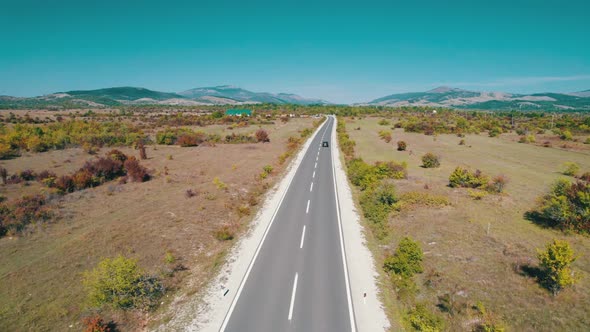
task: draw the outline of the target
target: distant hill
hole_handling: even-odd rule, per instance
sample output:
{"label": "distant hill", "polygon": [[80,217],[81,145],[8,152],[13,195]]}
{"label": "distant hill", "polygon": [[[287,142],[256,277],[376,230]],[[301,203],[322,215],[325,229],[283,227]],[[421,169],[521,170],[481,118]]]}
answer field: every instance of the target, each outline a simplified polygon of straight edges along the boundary
{"label": "distant hill", "polygon": [[0,109],[63,107],[72,108],[81,107],[110,107],[124,105],[153,104],[166,105],[232,105],[265,103],[310,105],[311,104],[328,104],[328,102],[317,99],[309,99],[293,94],[281,93],[277,94],[262,92],[253,92],[233,86],[226,85],[214,87],[197,88],[177,93],[161,92],[138,87],[118,87],[90,90],[77,90],[55,93],[37,97],[25,98],[6,96],[0,96]]}
{"label": "distant hill", "polygon": [[282,93],[276,94],[264,92],[253,92],[238,87],[227,85],[221,86],[197,88],[184,91],[178,93],[181,95],[194,100],[211,100],[211,97],[228,99],[237,103],[263,103],[286,104],[299,104],[303,105],[316,104],[329,104],[326,101],[318,99],[309,99],[293,94]]}
{"label": "distant hill", "polygon": [[541,110],[552,111],[575,110],[590,110],[590,90],[567,94],[555,93],[515,94],[500,92],[483,92],[471,91],[443,86],[435,89],[424,92],[417,92],[394,94],[379,98],[366,104],[370,105],[391,106],[395,107],[404,106],[424,106],[445,107],[465,109],[498,110]]}

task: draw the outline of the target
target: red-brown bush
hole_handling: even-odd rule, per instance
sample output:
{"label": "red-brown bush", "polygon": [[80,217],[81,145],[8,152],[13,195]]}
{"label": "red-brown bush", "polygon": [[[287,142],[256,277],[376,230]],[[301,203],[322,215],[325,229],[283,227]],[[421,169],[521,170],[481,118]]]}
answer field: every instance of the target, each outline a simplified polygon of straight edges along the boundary
{"label": "red-brown bush", "polygon": [[19,175],[20,178],[25,181],[30,181],[35,180],[36,177],[36,173],[32,170],[28,169],[20,172]]}
{"label": "red-brown bush", "polygon": [[181,136],[177,138],[176,144],[181,146],[182,147],[188,147],[197,146],[200,144],[199,143],[196,136],[186,134]]}
{"label": "red-brown bush", "polygon": [[258,142],[263,142],[261,143],[270,142],[269,136],[267,132],[265,130],[261,129],[260,129],[256,131],[255,136]]}
{"label": "red-brown bush", "polygon": [[40,181],[44,180],[45,179],[53,177],[53,178],[57,178],[56,174],[52,172],[47,170],[42,170],[37,176],[37,180]]}
{"label": "red-brown bush", "polygon": [[120,161],[122,164],[126,159],[127,161],[127,156],[123,153],[115,148],[107,153],[107,157],[113,160]]}
{"label": "red-brown bush", "polygon": [[0,167],[0,178],[2,179],[3,183],[3,184],[7,184],[7,181],[8,173],[5,167]]}
{"label": "red-brown bush", "polygon": [[0,237],[8,232],[15,233],[23,230],[25,226],[33,222],[49,220],[53,215],[52,211],[46,204],[45,196],[40,195],[36,195],[32,196],[23,196],[22,198],[15,201],[10,206],[6,205],[0,206]]}
{"label": "red-brown bush", "polygon": [[104,321],[100,316],[96,315],[84,318],[82,322],[84,326],[84,332],[111,332],[115,330],[111,327],[114,324],[105,322]]}
{"label": "red-brown bush", "polygon": [[73,180],[71,176],[65,175],[62,176],[57,178],[53,186],[63,193],[69,193],[74,191],[75,189],[75,185]]}
{"label": "red-brown bush", "polygon": [[130,157],[125,161],[124,166],[124,170],[126,171],[127,175],[132,181],[139,182],[143,182],[149,180],[150,177],[146,168],[140,165],[138,160],[134,157]]}
{"label": "red-brown bush", "polygon": [[86,169],[81,169],[72,175],[72,180],[74,184],[74,186],[76,190],[80,190],[91,187],[94,183],[93,180],[93,176],[91,172]]}
{"label": "red-brown bush", "polygon": [[95,160],[89,161],[86,162],[82,169],[89,171],[92,175],[98,178],[102,178],[106,181],[111,180],[119,176],[124,175],[122,162],[117,159],[105,158],[100,158]]}

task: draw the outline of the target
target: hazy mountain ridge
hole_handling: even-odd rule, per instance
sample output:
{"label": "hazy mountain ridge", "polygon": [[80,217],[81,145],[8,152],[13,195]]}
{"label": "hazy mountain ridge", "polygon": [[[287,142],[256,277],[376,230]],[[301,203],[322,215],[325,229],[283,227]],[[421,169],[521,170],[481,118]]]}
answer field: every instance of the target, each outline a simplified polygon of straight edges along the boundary
{"label": "hazy mountain ridge", "polygon": [[138,87],[117,87],[92,90],[75,90],[28,98],[24,97],[0,96],[0,108],[31,108],[64,107],[72,108],[79,107],[110,107],[124,105],[152,105],[156,104],[163,105],[181,105],[185,106],[204,105],[235,105],[269,103],[278,104],[297,104],[301,105],[320,104],[330,104],[325,100],[305,98],[295,94],[283,93],[276,94],[264,92],[253,92],[233,86],[226,85],[224,86],[196,88],[177,93],[156,91]]}
{"label": "hazy mountain ridge", "polygon": [[479,92],[447,87],[442,86],[425,92],[415,92],[394,94],[379,98],[367,103],[367,105],[390,106],[394,107],[405,106],[425,106],[459,108],[463,109],[502,110],[508,110],[512,109],[523,110],[546,110],[550,111],[571,109],[582,110],[590,110],[590,90],[582,91],[574,93],[550,93],[516,94],[501,92]]}

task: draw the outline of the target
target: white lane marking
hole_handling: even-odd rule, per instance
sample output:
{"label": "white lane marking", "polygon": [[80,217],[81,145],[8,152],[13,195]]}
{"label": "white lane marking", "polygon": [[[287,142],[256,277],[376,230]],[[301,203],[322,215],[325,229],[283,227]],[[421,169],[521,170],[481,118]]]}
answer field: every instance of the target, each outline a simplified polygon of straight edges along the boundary
{"label": "white lane marking", "polygon": [[[356,327],[354,314],[351,295],[350,290],[350,284],[347,265],[346,258],[346,254],[344,244],[342,227],[342,223],[340,213],[340,208],[337,187],[334,164],[334,155],[332,152],[331,155],[332,161],[333,181],[335,193],[336,207],[338,223],[340,239],[342,257],[345,279],[348,306],[349,312],[351,331],[356,332]],[[334,148],[333,144],[330,150]]]}
{"label": "white lane marking", "polygon": [[313,182],[311,182],[310,188],[310,192],[312,192],[313,188]]}
{"label": "white lane marking", "polygon": [[[231,304],[229,309],[226,314],[223,322],[221,327],[220,327],[219,331],[224,331],[226,328],[230,318],[246,283],[250,273],[258,256],[267,235],[273,223],[291,184],[295,176],[296,172],[294,172],[286,188],[283,193],[273,214],[269,223],[266,228],[262,238],[248,267],[246,272],[234,297]],[[297,168],[301,167],[302,162],[303,164],[303,158]],[[314,139],[318,135],[319,131],[315,133]],[[311,142],[309,147],[311,149]]]}
{"label": "white lane marking", "polygon": [[316,161],[314,168],[317,168],[317,163]]}
{"label": "white lane marking", "polygon": [[303,247],[305,234],[306,227],[304,224],[303,228],[300,244],[300,249],[304,248]]}
{"label": "white lane marking", "polygon": [[309,213],[310,201],[309,199],[307,203],[306,214],[308,214]]}
{"label": "white lane marking", "polygon": [[290,307],[289,311],[288,320],[292,320],[293,309],[294,305],[295,298],[297,285],[298,279],[298,273],[296,273],[295,276],[293,287],[292,295],[290,303]]}
{"label": "white lane marking", "polygon": [[315,169],[312,176],[312,178],[315,178]]}

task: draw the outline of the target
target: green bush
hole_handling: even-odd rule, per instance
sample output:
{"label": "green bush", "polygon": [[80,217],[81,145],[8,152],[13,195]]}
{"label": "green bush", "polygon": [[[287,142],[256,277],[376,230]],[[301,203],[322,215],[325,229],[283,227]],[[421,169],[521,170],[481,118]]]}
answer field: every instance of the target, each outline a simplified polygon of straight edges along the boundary
{"label": "green bush", "polygon": [[382,126],[386,126],[390,125],[390,122],[389,121],[385,119],[382,119],[378,121],[378,124]]}
{"label": "green bush", "polygon": [[105,305],[109,305],[119,309],[149,309],[155,306],[158,300],[164,292],[164,288],[158,279],[144,274],[138,266],[136,260],[126,258],[122,256],[118,256],[115,258],[107,258],[102,260],[97,267],[90,271],[85,272],[83,282],[88,294],[88,299],[91,305],[98,307]]}
{"label": "green bush", "polygon": [[556,294],[565,287],[572,285],[577,281],[573,274],[570,266],[577,258],[567,241],[554,240],[553,242],[547,245],[545,251],[538,251],[538,258],[540,262],[540,265],[544,271],[548,288],[555,294]]}
{"label": "green bush", "polygon": [[[483,188],[487,186],[489,181],[489,177],[488,177],[478,170],[472,172],[459,166],[458,165],[449,177],[449,186],[452,187],[478,188]],[[499,184],[498,187],[502,186],[502,191],[504,187]]]}
{"label": "green bush", "polygon": [[383,267],[386,272],[395,274],[404,278],[411,278],[414,274],[423,272],[422,262],[423,258],[423,253],[419,244],[408,237],[404,237],[400,242],[394,254],[386,258]]}
{"label": "green bush", "polygon": [[573,140],[573,136],[571,132],[570,131],[566,129],[567,130],[562,131],[560,135],[560,138],[563,140],[569,141]]}
{"label": "green bush", "polygon": [[405,320],[412,329],[416,331],[433,332],[438,332],[444,330],[444,322],[442,318],[431,312],[427,309],[426,305],[422,304],[417,304],[412,310],[408,311],[406,317],[405,315]]}
{"label": "green bush", "polygon": [[348,175],[351,183],[363,190],[373,186],[379,181],[379,176],[374,172],[374,168],[370,165],[366,163],[360,158],[350,160],[348,164]]}
{"label": "green bush", "polygon": [[425,168],[436,168],[440,166],[440,158],[436,155],[432,153],[429,152],[422,156],[422,161],[423,165],[421,165]]}
{"label": "green bush", "polygon": [[369,222],[372,230],[378,239],[384,239],[387,235],[387,223],[388,217],[397,199],[394,185],[390,183],[381,183],[381,184],[371,187],[363,192],[360,197],[360,203],[363,215]]}
{"label": "green bush", "polygon": [[536,214],[546,222],[549,226],[556,227],[566,230],[573,230],[580,233],[590,233],[590,183],[581,181],[575,183],[571,183],[566,179],[559,179],[553,186],[550,192],[546,195],[542,197],[541,202]]}
{"label": "green bush", "polygon": [[383,130],[379,131],[379,137],[387,143],[391,142],[392,138],[391,132],[386,130]]}
{"label": "green bush", "polygon": [[573,162],[566,162],[565,161],[564,166],[563,174],[569,176],[576,176],[580,170],[580,166],[577,163]]}
{"label": "green bush", "polygon": [[379,178],[384,179],[382,178],[399,179],[403,179],[407,178],[407,162],[398,163],[394,161],[390,161],[388,162],[376,162],[373,171],[377,174]]}

